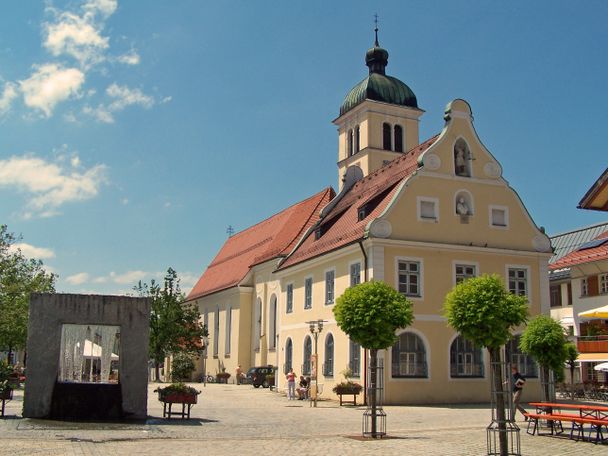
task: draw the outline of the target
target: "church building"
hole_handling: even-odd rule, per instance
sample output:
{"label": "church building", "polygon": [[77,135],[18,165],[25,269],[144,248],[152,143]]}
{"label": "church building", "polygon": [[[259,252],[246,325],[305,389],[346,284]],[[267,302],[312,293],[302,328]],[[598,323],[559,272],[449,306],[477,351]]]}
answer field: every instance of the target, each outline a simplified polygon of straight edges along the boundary
{"label": "church building", "polygon": [[[334,124],[338,127],[337,192],[331,186],[228,238],[186,299],[198,305],[210,333],[205,369],[211,376],[225,369],[233,378],[236,367],[277,366],[276,381],[280,389],[286,386],[284,374],[292,367],[297,375],[318,375],[318,382],[324,386],[323,397],[333,398],[332,387],[344,380],[342,373],[349,367],[354,381],[364,384],[368,353],[339,330],[331,308],[346,288],[368,280],[385,281],[412,301],[415,319],[412,326],[398,330],[395,346],[381,352],[385,404],[418,404],[477,402],[488,401],[490,388],[488,352],[472,345],[448,326],[442,311],[446,294],[461,280],[487,273],[499,274],[510,291],[528,297],[530,316],[549,312],[548,260],[552,254],[549,238],[537,227],[518,195],[503,177],[502,166],[481,141],[474,128],[471,106],[463,99],[454,99],[445,109],[443,130],[431,138],[419,141],[419,122],[423,112],[413,91],[399,79],[386,75],[389,53],[380,46],[377,39],[364,58],[370,74],[347,93]],[[517,335],[506,347],[506,355],[528,379],[525,400],[535,397],[539,384],[537,364],[519,351]],[[308,322],[320,320],[324,322],[316,343]]]}

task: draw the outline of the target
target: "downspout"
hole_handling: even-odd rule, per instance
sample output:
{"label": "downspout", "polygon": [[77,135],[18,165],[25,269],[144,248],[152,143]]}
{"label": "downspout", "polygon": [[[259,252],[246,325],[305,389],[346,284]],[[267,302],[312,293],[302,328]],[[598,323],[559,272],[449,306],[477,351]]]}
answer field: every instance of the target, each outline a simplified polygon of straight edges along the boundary
{"label": "downspout", "polygon": [[[363,405],[367,405],[367,358],[368,356],[367,349],[364,349],[364,368],[363,389],[364,393],[363,400],[364,400]],[[364,282],[368,282],[368,257],[365,250],[363,246],[363,241],[359,239],[358,243],[362,252],[364,259]]]}

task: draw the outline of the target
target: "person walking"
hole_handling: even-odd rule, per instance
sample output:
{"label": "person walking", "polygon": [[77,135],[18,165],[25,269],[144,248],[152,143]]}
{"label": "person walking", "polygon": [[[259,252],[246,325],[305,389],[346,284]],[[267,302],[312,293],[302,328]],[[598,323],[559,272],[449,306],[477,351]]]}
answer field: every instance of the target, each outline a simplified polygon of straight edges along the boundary
{"label": "person walking", "polygon": [[296,376],[292,368],[291,367],[289,371],[286,375],[288,400],[295,400],[295,382]]}
{"label": "person walking", "polygon": [[511,412],[512,421],[516,421],[515,420],[516,411],[519,410],[524,416],[525,422],[528,419],[525,415],[527,412],[525,408],[520,404],[521,397],[526,380],[524,376],[518,371],[517,365],[513,364],[511,368],[512,374],[512,390],[513,394],[512,399],[512,414]]}

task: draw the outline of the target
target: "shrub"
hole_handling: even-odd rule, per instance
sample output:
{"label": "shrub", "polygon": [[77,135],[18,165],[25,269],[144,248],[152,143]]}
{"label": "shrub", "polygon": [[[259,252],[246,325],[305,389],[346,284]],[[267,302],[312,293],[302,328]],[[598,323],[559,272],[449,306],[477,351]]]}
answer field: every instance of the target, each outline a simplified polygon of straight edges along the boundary
{"label": "shrub", "polygon": [[174,356],[172,366],[172,372],[171,370],[172,378],[175,380],[181,381],[190,379],[191,375],[195,368],[194,362],[191,356],[187,353],[179,353]]}

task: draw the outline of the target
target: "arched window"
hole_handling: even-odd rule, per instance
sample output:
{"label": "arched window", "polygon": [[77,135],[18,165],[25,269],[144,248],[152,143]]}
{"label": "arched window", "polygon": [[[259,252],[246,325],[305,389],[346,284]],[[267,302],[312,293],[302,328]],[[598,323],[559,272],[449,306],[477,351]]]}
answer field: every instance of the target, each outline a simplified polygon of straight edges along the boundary
{"label": "arched window", "polygon": [[360,377],[360,358],[361,346],[349,339],[349,367],[351,371],[353,377],[357,378]]}
{"label": "arched window", "polygon": [[230,354],[231,350],[231,341],[232,319],[232,307],[229,306],[226,311],[226,325],[225,348],[225,354]]}
{"label": "arched window", "polygon": [[456,142],[454,146],[454,166],[455,174],[459,176],[467,177],[471,177],[471,155],[470,150],[467,143],[463,138],[459,138]]}
{"label": "arched window", "polygon": [[538,378],[538,370],[535,361],[529,356],[525,354],[519,349],[520,335],[516,335],[505,345],[506,357],[509,363],[517,365],[519,371],[524,377],[531,378]]}
{"label": "arched window", "polygon": [[426,350],[423,342],[419,336],[411,332],[404,332],[399,336],[397,341],[392,348],[392,378],[405,378],[409,377],[426,378],[428,375],[426,355]]}
{"label": "arched window", "polygon": [[334,340],[333,336],[330,332],[326,337],[325,342],[325,353],[323,369],[323,375],[327,377],[333,377],[334,359]]}
{"label": "arched window", "polygon": [[260,298],[258,298],[256,307],[255,316],[254,348],[258,352],[260,348],[260,343],[262,327],[262,302]]}
{"label": "arched window", "polygon": [[452,378],[473,377],[484,377],[484,368],[482,351],[480,347],[475,347],[473,343],[460,335],[453,340],[450,349],[450,375]]}
{"label": "arched window", "polygon": [[386,123],[383,123],[383,149],[386,150],[391,150],[391,128],[390,124]]}
{"label": "arched window", "polygon": [[349,157],[353,155],[353,131],[351,128],[348,132],[348,155]]}
{"label": "arched window", "polygon": [[293,367],[293,344],[291,338],[288,338],[286,342],[285,349],[285,356],[284,373],[287,374]]}
{"label": "arched window", "polygon": [[356,154],[360,149],[360,127],[357,125],[355,128],[354,148],[354,154]]}
{"label": "arched window", "polygon": [[401,126],[399,125],[395,125],[394,130],[394,150],[397,152],[403,152],[403,130]]}
{"label": "arched window", "polygon": [[273,294],[271,298],[270,309],[270,318],[269,325],[270,323],[269,340],[269,349],[273,350],[276,349],[277,329],[277,300],[276,295]]}
{"label": "arched window", "polygon": [[311,375],[311,366],[312,344],[311,337],[307,335],[304,340],[303,355],[302,375]]}

